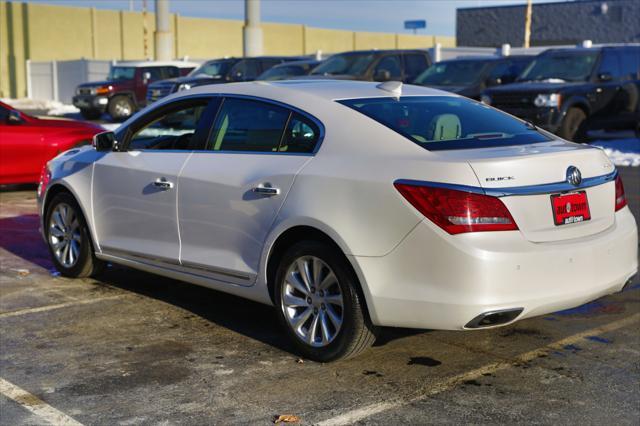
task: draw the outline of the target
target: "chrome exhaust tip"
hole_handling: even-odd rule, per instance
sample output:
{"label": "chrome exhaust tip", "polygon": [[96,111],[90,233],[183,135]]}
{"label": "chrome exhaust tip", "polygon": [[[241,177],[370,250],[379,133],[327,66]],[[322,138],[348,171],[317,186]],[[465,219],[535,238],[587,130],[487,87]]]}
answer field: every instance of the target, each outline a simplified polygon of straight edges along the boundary
{"label": "chrome exhaust tip", "polygon": [[496,326],[506,324],[516,319],[522,312],[524,308],[511,308],[502,310],[488,311],[477,316],[468,323],[466,324],[464,328],[471,329],[475,329]]}

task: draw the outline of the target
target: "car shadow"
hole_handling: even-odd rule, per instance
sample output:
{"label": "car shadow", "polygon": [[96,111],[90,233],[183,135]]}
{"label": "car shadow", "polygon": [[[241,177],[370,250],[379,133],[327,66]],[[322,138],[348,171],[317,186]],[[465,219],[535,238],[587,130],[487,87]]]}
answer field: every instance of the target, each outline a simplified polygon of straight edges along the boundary
{"label": "car shadow", "polygon": [[[272,307],[218,291],[122,266],[118,265],[108,265],[104,272],[93,279],[91,285],[114,288],[156,300],[178,307],[211,323],[284,351],[295,353],[294,348],[284,333],[276,315],[276,311]],[[11,217],[0,218],[0,247],[21,258],[48,271],[53,271],[53,264],[50,259],[48,250],[38,231],[39,217],[35,213]],[[375,346],[382,346],[392,341],[424,332],[420,330],[393,328],[381,328]]]}

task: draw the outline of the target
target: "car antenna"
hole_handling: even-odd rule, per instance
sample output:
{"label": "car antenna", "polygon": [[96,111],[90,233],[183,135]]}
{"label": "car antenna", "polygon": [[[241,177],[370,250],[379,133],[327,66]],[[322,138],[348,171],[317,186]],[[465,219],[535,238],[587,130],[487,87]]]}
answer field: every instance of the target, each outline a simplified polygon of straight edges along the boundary
{"label": "car antenna", "polygon": [[395,97],[399,98],[402,94],[402,87],[403,83],[399,81],[387,81],[376,86],[378,89],[392,93]]}

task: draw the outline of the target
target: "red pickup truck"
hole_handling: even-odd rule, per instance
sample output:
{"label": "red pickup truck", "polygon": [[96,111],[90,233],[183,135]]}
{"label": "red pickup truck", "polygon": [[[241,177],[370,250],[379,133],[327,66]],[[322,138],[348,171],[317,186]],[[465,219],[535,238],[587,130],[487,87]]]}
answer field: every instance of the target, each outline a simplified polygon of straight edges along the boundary
{"label": "red pickup truck", "polygon": [[73,105],[79,109],[83,117],[87,119],[96,119],[106,111],[115,120],[122,120],[127,118],[145,105],[146,99],[147,86],[152,82],[186,75],[199,64],[181,61],[161,62],[140,61],[142,62],[120,62],[112,66],[106,80],[84,83],[77,87],[76,94],[73,98]]}

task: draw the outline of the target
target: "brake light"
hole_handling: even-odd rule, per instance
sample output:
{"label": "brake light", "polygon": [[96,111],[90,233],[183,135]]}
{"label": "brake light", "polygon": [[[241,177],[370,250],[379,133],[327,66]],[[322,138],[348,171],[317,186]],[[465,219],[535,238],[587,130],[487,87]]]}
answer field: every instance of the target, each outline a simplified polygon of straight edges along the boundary
{"label": "brake light", "polygon": [[410,203],[427,218],[450,234],[456,234],[469,232],[502,231],[518,230],[517,225],[506,207],[499,198],[485,195],[450,189],[399,183],[394,183],[395,187],[402,195]]}
{"label": "brake light", "polygon": [[38,188],[37,189],[37,193],[39,197],[42,197],[46,191],[47,188],[49,184],[51,176],[51,174],[48,168],[47,164],[45,164],[42,168],[41,170]]}
{"label": "brake light", "polygon": [[627,205],[627,202],[622,181],[619,175],[615,178],[615,212],[621,209]]}

